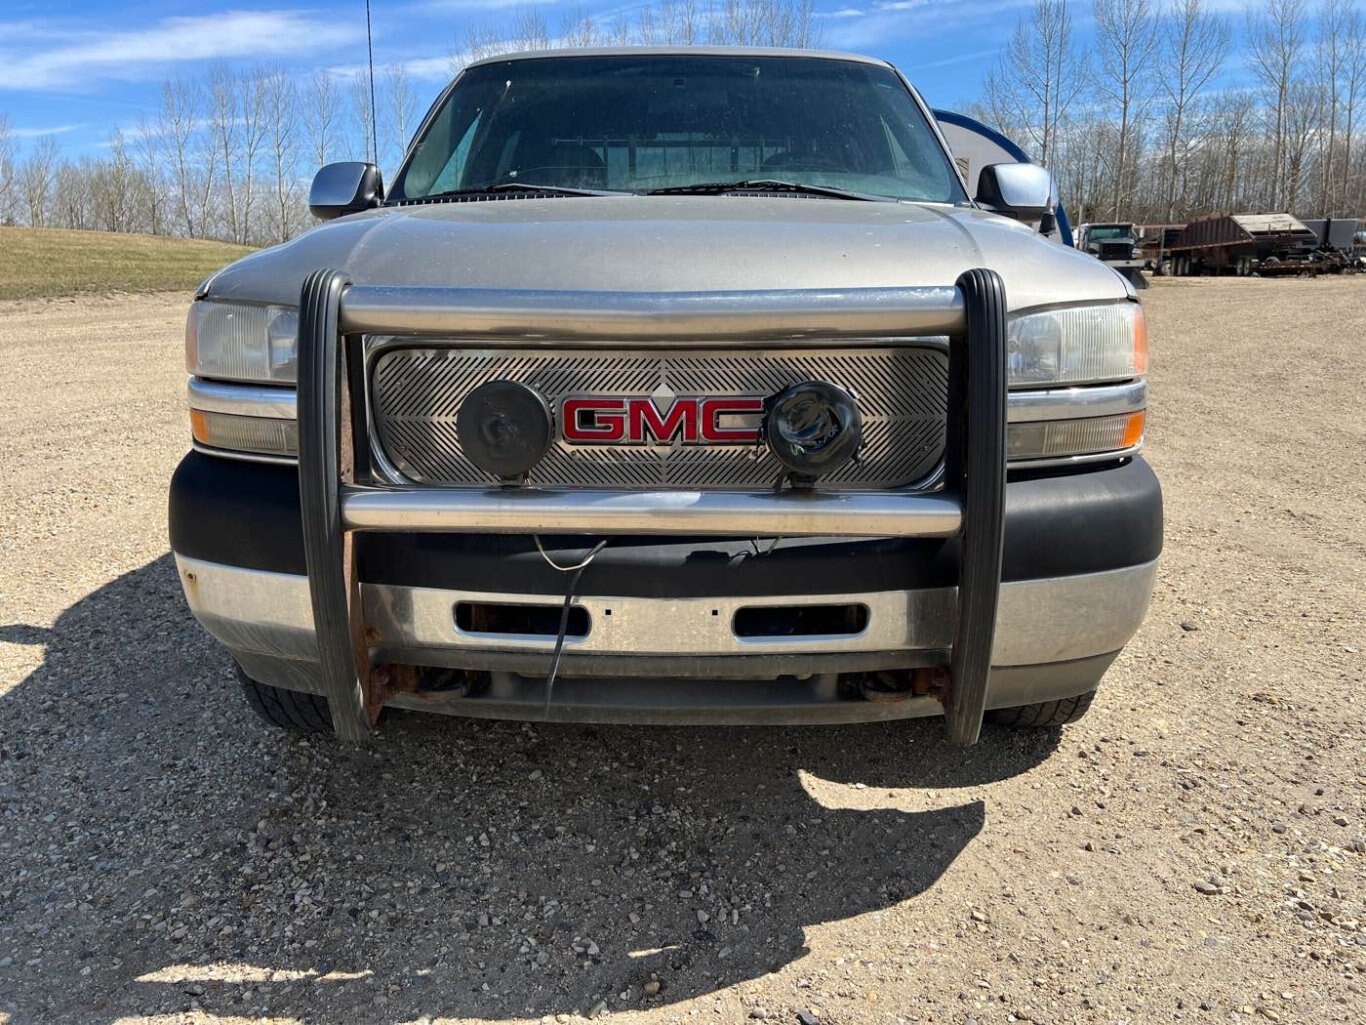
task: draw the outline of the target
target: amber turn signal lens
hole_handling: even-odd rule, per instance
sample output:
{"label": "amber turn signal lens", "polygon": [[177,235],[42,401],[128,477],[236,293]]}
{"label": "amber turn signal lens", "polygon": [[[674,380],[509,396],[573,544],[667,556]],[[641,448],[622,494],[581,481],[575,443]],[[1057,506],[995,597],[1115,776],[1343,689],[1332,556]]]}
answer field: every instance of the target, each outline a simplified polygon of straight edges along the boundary
{"label": "amber turn signal lens", "polygon": [[1069,420],[1043,421],[1010,424],[1007,433],[1007,457],[1012,462],[1036,459],[1053,459],[1102,454],[1130,449],[1142,441],[1145,423],[1145,412]]}
{"label": "amber turn signal lens", "polygon": [[1123,436],[1122,447],[1127,448],[1134,446],[1140,443],[1144,437],[1146,420],[1146,411],[1141,411],[1129,415],[1126,429]]}
{"label": "amber turn signal lens", "polygon": [[232,451],[263,455],[295,457],[298,450],[298,435],[297,422],[292,420],[236,415],[192,409],[190,413],[192,435],[197,444],[216,450]]}
{"label": "amber turn signal lens", "polygon": [[203,411],[193,409],[189,412],[193,439],[200,444],[208,444],[208,429],[206,421],[206,415]]}

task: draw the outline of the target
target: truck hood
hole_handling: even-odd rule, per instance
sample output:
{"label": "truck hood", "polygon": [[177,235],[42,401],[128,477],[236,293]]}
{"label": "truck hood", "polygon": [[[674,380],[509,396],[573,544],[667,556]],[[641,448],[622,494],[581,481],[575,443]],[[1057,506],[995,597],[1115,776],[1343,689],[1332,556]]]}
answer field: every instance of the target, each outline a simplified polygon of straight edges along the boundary
{"label": "truck hood", "polygon": [[1002,275],[1011,310],[1049,303],[1121,299],[1128,293],[1122,278],[1090,256],[1048,241],[1015,221],[980,211],[896,203],[744,196],[621,197],[494,200],[380,209],[322,224],[294,240],[238,260],[205,282],[200,290],[214,297],[295,305],[305,276],[323,267],[345,271],[356,284],[616,291],[668,291],[879,287],[951,285],[964,270],[988,266]]}

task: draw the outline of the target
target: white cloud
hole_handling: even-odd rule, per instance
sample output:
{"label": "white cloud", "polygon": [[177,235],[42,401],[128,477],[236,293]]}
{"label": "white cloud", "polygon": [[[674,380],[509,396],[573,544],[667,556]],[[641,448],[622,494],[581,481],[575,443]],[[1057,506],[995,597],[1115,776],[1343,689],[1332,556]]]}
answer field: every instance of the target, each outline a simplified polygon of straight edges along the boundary
{"label": "white cloud", "polygon": [[[463,59],[454,53],[443,56],[422,57],[376,65],[375,72],[377,79],[382,79],[387,72],[396,67],[400,67],[407,77],[416,81],[446,84],[454,77],[455,71],[463,64]],[[368,66],[363,64],[329,66],[326,73],[338,79],[349,80],[358,75],[368,74]]]}
{"label": "white cloud", "polygon": [[83,89],[101,80],[138,80],[156,76],[177,63],[218,59],[269,59],[317,51],[355,42],[364,36],[364,24],[356,18],[344,26],[334,17],[294,10],[234,11],[199,16],[166,18],[145,28],[123,31],[76,29],[59,33],[52,23],[0,23],[0,91]]}
{"label": "white cloud", "polygon": [[816,17],[821,18],[838,19],[863,17],[865,13],[862,9],[856,8],[843,8],[829,12],[817,12]]}
{"label": "white cloud", "polygon": [[[1008,21],[1012,26],[1019,12],[1033,4],[1034,0],[876,0],[863,17],[831,21],[824,42],[835,48],[855,50],[885,50],[889,44],[915,40],[936,41],[965,29],[971,29],[989,37]],[[902,64],[911,64],[910,60],[903,58]]]}
{"label": "white cloud", "polygon": [[933,69],[980,60],[986,57],[993,57],[1000,53],[1000,48],[987,49],[960,53],[956,55],[925,63],[911,64],[906,70],[913,72],[923,70]]}
{"label": "white cloud", "polygon": [[66,134],[86,127],[85,122],[75,124],[64,124],[48,127],[13,128],[9,134],[15,138],[40,138],[44,136]]}
{"label": "white cloud", "polygon": [[533,6],[547,6],[556,4],[558,0],[425,0],[415,5],[420,10],[437,13],[446,12],[466,14],[470,12],[485,12],[495,10],[522,9]]}
{"label": "white cloud", "polygon": [[452,55],[418,58],[402,62],[403,70],[412,78],[423,81],[438,81],[444,84],[452,78],[459,63],[458,57]]}

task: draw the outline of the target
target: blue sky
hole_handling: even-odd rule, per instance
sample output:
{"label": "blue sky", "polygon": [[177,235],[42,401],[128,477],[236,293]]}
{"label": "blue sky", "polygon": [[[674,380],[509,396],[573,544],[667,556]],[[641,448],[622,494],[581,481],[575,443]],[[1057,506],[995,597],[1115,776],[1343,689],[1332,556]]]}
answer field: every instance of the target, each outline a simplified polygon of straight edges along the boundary
{"label": "blue sky", "polygon": [[[199,75],[215,61],[246,66],[259,61],[281,65],[303,78],[319,67],[355,68],[365,61],[364,0],[321,3],[257,0],[201,0],[194,6],[162,0],[11,0],[0,10],[0,109],[23,145],[44,134],[57,133],[68,156],[98,151],[116,125],[130,129],[157,107],[159,81],[171,74]],[[950,106],[978,95],[985,72],[1032,0],[817,0],[823,46],[884,56],[904,68],[933,104]],[[373,0],[376,65],[403,62],[411,74],[422,110],[445,82],[468,25],[491,23],[529,0]],[[566,10],[604,15],[631,9],[620,0],[535,0],[553,28]],[[1079,35],[1089,33],[1089,4],[1076,3],[1072,11]],[[1239,0],[1216,0],[1219,8],[1241,7]]]}

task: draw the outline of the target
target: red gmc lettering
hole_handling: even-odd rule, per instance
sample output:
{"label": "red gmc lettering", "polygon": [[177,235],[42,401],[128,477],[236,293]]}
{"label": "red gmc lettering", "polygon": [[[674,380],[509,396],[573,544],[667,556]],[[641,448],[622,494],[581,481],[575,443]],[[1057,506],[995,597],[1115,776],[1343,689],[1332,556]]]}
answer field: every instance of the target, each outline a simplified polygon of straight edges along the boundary
{"label": "red gmc lettering", "polygon": [[645,443],[648,437],[663,441],[672,441],[681,429],[683,442],[696,442],[698,437],[697,399],[676,399],[665,415],[661,417],[653,399],[628,399],[629,415],[628,439],[634,443]]}
{"label": "red gmc lettering", "polygon": [[718,444],[744,444],[757,443],[760,435],[759,427],[722,427],[719,422],[722,415],[751,414],[761,414],[764,408],[764,399],[759,397],[706,398],[702,403],[702,436],[705,441]]}
{"label": "red gmc lettering", "polygon": [[678,440],[685,444],[747,444],[759,441],[758,426],[724,426],[721,419],[730,416],[755,416],[763,411],[764,398],[752,396],[711,397],[679,397],[662,411],[650,397],[615,398],[601,397],[576,397],[564,399],[561,405],[562,436],[566,442],[584,444],[620,444],[643,445]]}
{"label": "red gmc lettering", "polygon": [[563,401],[562,408],[562,432],[565,440],[570,442],[607,444],[620,443],[625,439],[625,418],[626,400],[606,398],[570,398]]}

